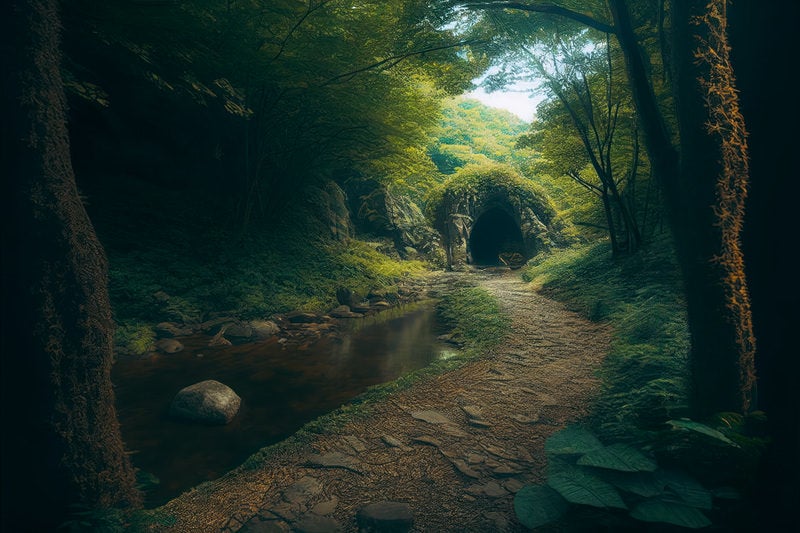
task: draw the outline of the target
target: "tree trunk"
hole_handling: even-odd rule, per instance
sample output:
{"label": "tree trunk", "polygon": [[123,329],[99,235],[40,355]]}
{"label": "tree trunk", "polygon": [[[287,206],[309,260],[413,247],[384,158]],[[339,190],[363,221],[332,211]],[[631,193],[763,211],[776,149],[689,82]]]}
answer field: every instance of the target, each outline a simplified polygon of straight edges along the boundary
{"label": "tree trunk", "polygon": [[725,32],[725,0],[712,0],[707,4],[699,2],[673,2],[671,16],[673,28],[671,62],[675,67],[674,87],[680,136],[680,159],[672,144],[647,77],[641,49],[638,44],[625,0],[610,0],[618,37],[624,54],[654,173],[662,188],[685,283],[691,340],[691,406],[695,417],[703,417],[718,411],[748,411],[755,379],[753,367],[755,346],[750,308],[739,241],[747,188],[747,151],[744,126],[733,84]]}
{"label": "tree trunk", "polygon": [[70,506],[78,505],[88,508],[132,507],[140,503],[133,468],[123,446],[115,410],[111,379],[113,325],[107,288],[107,267],[105,255],[78,195],[71,163],[65,116],[66,104],[60,72],[59,14],[56,0],[20,0],[9,5],[4,20],[11,30],[3,32],[5,60],[10,63],[10,75],[4,80],[7,109],[4,115],[3,152],[12,167],[2,174],[10,177],[5,198],[3,248],[4,253],[2,383],[5,432],[3,439],[3,526],[15,531],[52,531],[67,518]]}

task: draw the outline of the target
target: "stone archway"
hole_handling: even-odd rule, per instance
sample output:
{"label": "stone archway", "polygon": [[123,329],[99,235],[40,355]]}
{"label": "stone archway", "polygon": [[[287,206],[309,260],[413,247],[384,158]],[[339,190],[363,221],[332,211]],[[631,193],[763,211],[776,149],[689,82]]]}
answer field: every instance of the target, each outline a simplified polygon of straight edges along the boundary
{"label": "stone archway", "polygon": [[441,234],[448,267],[466,264],[497,265],[501,263],[500,255],[508,252],[521,254],[523,261],[532,258],[538,252],[567,243],[561,232],[563,225],[558,219],[552,203],[542,189],[508,165],[491,164],[466,166],[446,181],[439,193],[428,206],[429,214],[435,229]]}
{"label": "stone archway", "polygon": [[533,251],[526,249],[521,229],[517,221],[503,209],[499,207],[493,207],[483,212],[472,224],[467,243],[467,261],[472,264],[481,265],[495,265],[500,264],[500,254],[515,252],[520,254],[527,260]]}

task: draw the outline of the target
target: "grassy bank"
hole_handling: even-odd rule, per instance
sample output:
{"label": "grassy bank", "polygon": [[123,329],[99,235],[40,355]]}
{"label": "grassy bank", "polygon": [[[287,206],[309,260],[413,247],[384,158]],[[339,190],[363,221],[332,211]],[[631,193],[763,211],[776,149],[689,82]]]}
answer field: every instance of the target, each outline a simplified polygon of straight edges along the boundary
{"label": "grassy bank", "polygon": [[321,238],[309,239],[307,235],[270,233],[204,247],[178,260],[166,253],[164,241],[158,241],[147,247],[123,253],[112,250],[110,254],[110,288],[115,318],[119,325],[116,342],[139,352],[144,351],[154,338],[152,325],[165,321],[180,324],[195,324],[221,315],[245,319],[265,319],[274,314],[297,310],[316,312],[325,311],[337,306],[336,289],[343,286],[361,297],[371,294],[385,295],[390,300],[397,295],[398,283],[426,272],[423,262],[394,259],[378,251],[376,245],[352,239],[344,242]]}
{"label": "grassy bank", "polygon": [[[638,530],[649,522],[656,532],[709,527],[725,530],[755,527],[753,508],[747,501],[755,492],[755,472],[766,441],[763,416],[758,412],[746,417],[736,413],[719,413],[705,421],[687,419],[687,386],[690,343],[681,283],[670,242],[664,238],[631,257],[612,259],[606,242],[578,247],[541,258],[526,268],[522,276],[543,292],[593,320],[608,322],[614,329],[611,350],[598,372],[603,387],[589,418],[552,436],[545,445],[549,464],[546,484],[525,486],[514,501],[518,518],[530,528],[557,523],[557,531],[584,531],[588,523],[611,530]],[[588,491],[598,498],[592,501],[583,498]]]}
{"label": "grassy bank", "polygon": [[685,415],[689,337],[680,277],[668,241],[664,240],[632,257],[612,259],[606,242],[574,248],[541,259],[523,272],[523,278],[539,287],[545,293],[564,302],[572,309],[595,321],[609,321],[615,328],[611,351],[599,372],[605,386],[595,410],[594,422],[598,431],[607,438],[628,439],[638,430],[654,427],[668,419]]}

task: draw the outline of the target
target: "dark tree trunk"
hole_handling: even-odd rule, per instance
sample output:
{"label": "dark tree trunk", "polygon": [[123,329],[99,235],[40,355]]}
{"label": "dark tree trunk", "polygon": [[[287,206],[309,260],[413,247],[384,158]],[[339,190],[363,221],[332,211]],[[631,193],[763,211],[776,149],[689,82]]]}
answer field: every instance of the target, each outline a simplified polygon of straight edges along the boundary
{"label": "dark tree trunk", "polygon": [[797,527],[797,506],[800,501],[800,457],[800,400],[798,396],[798,377],[800,373],[800,359],[797,355],[797,331],[800,320],[800,286],[797,282],[797,262],[789,253],[797,244],[797,202],[800,197],[800,182],[797,178],[797,136],[787,132],[787,125],[796,125],[800,119],[794,95],[786,81],[784,69],[796,63],[796,26],[800,16],[800,4],[794,0],[771,2],[768,9],[758,2],[733,2],[729,9],[732,56],[741,93],[742,112],[747,120],[751,158],[751,193],[748,198],[748,214],[743,237],[752,296],[754,328],[758,339],[756,362],[758,374],[758,405],[767,415],[772,440],[764,455],[757,494],[761,504],[760,527],[765,531],[790,531]]}
{"label": "dark tree trunk", "polygon": [[11,165],[2,174],[8,177],[3,214],[3,261],[2,402],[4,411],[2,524],[10,531],[51,531],[66,518],[71,504],[92,508],[131,507],[140,503],[133,467],[124,451],[114,405],[114,396],[110,378],[113,326],[107,289],[106,257],[80,200],[73,175],[65,117],[65,100],[60,72],[59,14],[56,0],[15,1],[5,7],[3,57],[10,64],[4,88],[3,160]]}
{"label": "dark tree trunk", "polygon": [[721,411],[748,411],[755,377],[753,368],[755,346],[742,255],[739,243],[748,175],[744,124],[738,109],[738,99],[734,90],[725,32],[725,2],[673,2],[671,16],[673,31],[671,47],[677,115],[680,133],[680,157],[671,142],[647,75],[644,61],[625,0],[610,0],[618,37],[624,53],[646,143],[656,177],[662,188],[685,282],[691,339],[691,405],[697,418]]}

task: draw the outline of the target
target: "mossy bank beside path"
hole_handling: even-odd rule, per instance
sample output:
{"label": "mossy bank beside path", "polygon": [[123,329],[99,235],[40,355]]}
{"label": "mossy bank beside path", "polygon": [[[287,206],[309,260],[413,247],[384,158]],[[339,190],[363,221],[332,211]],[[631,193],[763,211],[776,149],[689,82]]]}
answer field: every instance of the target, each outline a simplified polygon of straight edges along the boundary
{"label": "mossy bank beside path", "polygon": [[600,383],[593,374],[608,350],[611,334],[606,326],[587,321],[560,304],[535,293],[514,272],[481,272],[457,274],[471,279],[495,295],[511,323],[503,342],[489,353],[450,372],[423,379],[369,407],[368,411],[304,442],[278,448],[261,461],[251,461],[223,477],[189,491],[155,512],[164,530],[179,532],[358,531],[358,512],[372,503],[397,502],[404,505],[382,505],[370,507],[377,520],[393,515],[397,523],[413,519],[412,532],[516,531],[524,529],[513,516],[513,496],[524,484],[543,481],[545,473],[544,441],[549,435],[586,414]]}

